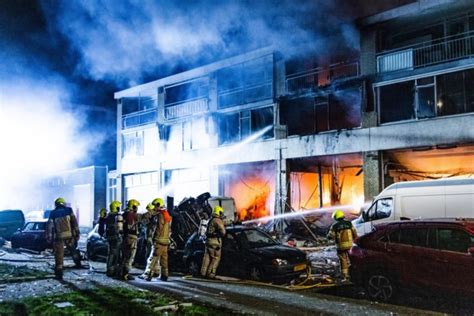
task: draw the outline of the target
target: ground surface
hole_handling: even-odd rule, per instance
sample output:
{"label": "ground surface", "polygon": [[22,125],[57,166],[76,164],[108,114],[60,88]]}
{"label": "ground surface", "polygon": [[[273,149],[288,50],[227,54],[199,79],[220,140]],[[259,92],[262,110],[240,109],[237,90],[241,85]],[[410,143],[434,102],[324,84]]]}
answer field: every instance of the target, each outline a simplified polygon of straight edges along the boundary
{"label": "ground surface", "polygon": [[[66,260],[65,282],[59,282],[51,278],[53,260],[52,256],[41,256],[30,254],[14,254],[0,251],[0,273],[4,273],[10,279],[17,280],[16,283],[6,283],[0,280],[0,301],[22,300],[27,302],[21,308],[41,305],[35,298],[48,296],[49,305],[66,300],[68,294],[82,291],[78,297],[68,299],[74,304],[85,298],[99,303],[101,297],[108,297],[107,293],[96,289],[113,288],[121,293],[108,296],[124,297],[122,301],[131,300],[124,292],[140,289],[150,290],[142,293],[158,293],[159,297],[142,297],[149,294],[140,294],[135,298],[144,300],[138,300],[133,304],[158,306],[158,301],[164,299],[163,304],[168,304],[172,299],[181,302],[192,302],[194,307],[206,306],[208,314],[220,314],[227,315],[232,313],[267,315],[324,315],[329,314],[346,315],[404,315],[449,313],[467,315],[474,315],[474,304],[467,302],[456,303],[450,298],[419,297],[407,294],[393,304],[381,304],[365,300],[360,290],[352,286],[331,287],[322,290],[316,288],[300,291],[290,291],[272,287],[243,284],[231,284],[223,282],[212,282],[175,275],[170,278],[168,283],[154,279],[151,283],[138,279],[127,283],[109,278],[105,276],[105,263],[93,262],[85,269],[72,269],[73,261]],[[94,314],[115,314],[120,309],[122,315],[136,315],[124,312],[115,301],[109,299],[101,303],[108,312],[94,312],[94,306],[89,310]],[[29,274],[22,270],[24,266],[39,270],[36,281],[34,272]],[[132,274],[139,275],[142,270],[133,270]],[[20,274],[19,282],[12,267]],[[199,314],[202,310],[192,311]],[[146,311],[139,314],[146,315]]]}

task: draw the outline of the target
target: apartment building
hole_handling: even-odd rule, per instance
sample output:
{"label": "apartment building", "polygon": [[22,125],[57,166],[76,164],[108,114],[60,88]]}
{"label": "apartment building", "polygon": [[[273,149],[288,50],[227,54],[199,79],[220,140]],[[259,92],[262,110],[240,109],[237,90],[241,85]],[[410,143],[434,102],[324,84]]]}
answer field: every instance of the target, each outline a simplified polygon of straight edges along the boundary
{"label": "apartment building", "polygon": [[134,197],[142,202],[142,207],[155,196],[174,196],[176,201],[205,192],[235,197],[240,218],[247,219],[296,210],[342,205],[357,212],[362,204],[392,182],[405,180],[474,175],[474,5],[467,1],[418,1],[356,20],[360,33],[360,50],[338,52],[320,56],[288,57],[278,52],[278,47],[261,49],[121,91],[115,94],[118,106],[118,142],[117,169],[108,182],[114,186],[113,194],[124,201]]}

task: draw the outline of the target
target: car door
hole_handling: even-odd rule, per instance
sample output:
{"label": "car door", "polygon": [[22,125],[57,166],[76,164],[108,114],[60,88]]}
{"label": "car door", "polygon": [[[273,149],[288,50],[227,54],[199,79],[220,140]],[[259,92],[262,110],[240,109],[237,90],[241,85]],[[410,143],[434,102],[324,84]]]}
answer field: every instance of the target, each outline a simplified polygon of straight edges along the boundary
{"label": "car door", "polygon": [[223,238],[221,258],[219,269],[221,271],[226,275],[237,276],[241,276],[245,273],[245,269],[243,266],[244,262],[240,248],[240,247],[234,235],[229,233]]}
{"label": "car door", "polygon": [[35,224],[34,222],[30,222],[26,224],[21,232],[20,238],[18,240],[18,247],[23,248],[31,249],[31,245],[33,244],[34,234],[34,228]]}
{"label": "car door", "polygon": [[33,227],[31,234],[32,234],[30,242],[31,242],[30,247],[30,249],[34,249],[42,251],[46,246],[46,240],[45,233],[46,223],[41,222],[37,222]]}
{"label": "car door", "polygon": [[443,287],[453,292],[461,292],[467,294],[474,294],[474,257],[468,253],[468,248],[474,246],[474,236],[461,228],[453,227],[443,227],[438,229],[438,241],[440,252],[439,260],[443,263],[444,268],[442,272]]}

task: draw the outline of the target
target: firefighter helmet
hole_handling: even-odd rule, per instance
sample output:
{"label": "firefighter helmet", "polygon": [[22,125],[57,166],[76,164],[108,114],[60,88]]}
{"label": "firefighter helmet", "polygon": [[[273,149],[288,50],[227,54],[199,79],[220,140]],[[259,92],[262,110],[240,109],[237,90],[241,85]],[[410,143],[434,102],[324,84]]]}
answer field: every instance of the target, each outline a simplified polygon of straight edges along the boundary
{"label": "firefighter helmet", "polygon": [[334,220],[339,220],[344,218],[345,217],[344,213],[340,210],[337,210],[333,212],[332,216]]}
{"label": "firefighter helmet", "polygon": [[102,218],[106,216],[107,210],[105,208],[101,208],[99,211],[99,216]]}
{"label": "firefighter helmet", "polygon": [[110,211],[116,213],[120,212],[121,202],[115,200],[110,203]]}
{"label": "firefighter helmet", "polygon": [[54,201],[56,207],[60,206],[60,205],[64,206],[66,202],[65,202],[64,198],[60,197],[58,197],[55,201],[55,203]]}
{"label": "firefighter helmet", "polygon": [[213,210],[213,215],[217,217],[218,217],[222,216],[223,212],[224,211],[222,207],[218,205],[216,205]]}
{"label": "firefighter helmet", "polygon": [[130,199],[127,204],[127,208],[130,209],[137,209],[140,204],[138,200],[132,199]]}
{"label": "firefighter helmet", "polygon": [[151,211],[150,212],[154,210],[155,209],[155,205],[154,207],[153,203],[149,203],[146,207],[147,211]]}
{"label": "firefighter helmet", "polygon": [[155,206],[162,207],[164,206],[164,202],[162,198],[155,198],[152,203]]}

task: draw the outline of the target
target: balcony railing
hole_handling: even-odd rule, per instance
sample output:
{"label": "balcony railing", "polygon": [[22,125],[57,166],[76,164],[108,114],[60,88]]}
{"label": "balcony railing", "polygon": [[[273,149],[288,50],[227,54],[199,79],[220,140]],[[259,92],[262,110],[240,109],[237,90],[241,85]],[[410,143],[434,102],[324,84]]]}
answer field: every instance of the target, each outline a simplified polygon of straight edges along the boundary
{"label": "balcony railing", "polygon": [[286,90],[288,94],[292,94],[306,92],[318,89],[320,87],[325,86],[337,79],[356,77],[359,76],[359,62],[354,61],[354,62],[334,64],[326,68],[317,68],[306,71],[288,75],[286,79]]}
{"label": "balcony railing", "polygon": [[415,69],[450,61],[474,57],[474,32],[468,32],[435,40],[424,42],[418,44],[381,53],[377,55],[377,73],[385,73],[394,71]]}
{"label": "balcony railing", "polygon": [[169,120],[183,117],[199,113],[205,112],[209,110],[207,98],[197,98],[199,99],[190,100],[180,103],[169,104],[165,106],[165,118]]}
{"label": "balcony railing", "polygon": [[152,109],[146,110],[129,114],[123,116],[122,119],[122,128],[125,129],[137,126],[148,124],[156,121],[157,119],[157,110],[158,109],[154,108]]}

